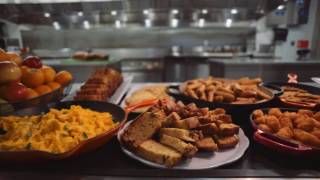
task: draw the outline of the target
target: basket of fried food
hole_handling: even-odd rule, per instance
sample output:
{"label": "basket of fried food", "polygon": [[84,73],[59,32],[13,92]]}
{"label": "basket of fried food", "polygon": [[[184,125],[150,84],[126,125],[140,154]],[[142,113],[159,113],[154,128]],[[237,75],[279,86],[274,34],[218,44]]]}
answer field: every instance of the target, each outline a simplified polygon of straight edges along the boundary
{"label": "basket of fried food", "polygon": [[213,108],[220,107],[228,109],[235,107],[247,107],[251,109],[255,109],[264,107],[268,107],[266,105],[272,101],[275,95],[274,91],[268,88],[259,85],[263,81],[259,78],[252,79],[246,78],[241,78],[237,80],[224,79],[211,77],[204,79],[196,79],[187,81],[178,87],[168,87],[168,94],[179,100],[186,102],[194,102],[200,106]]}
{"label": "basket of fried food", "polygon": [[320,151],[320,112],[315,112],[310,110],[302,109],[273,108],[272,108],[267,109],[259,109],[254,111],[251,115],[251,122],[256,131],[254,134],[254,139],[258,142],[268,147],[278,151],[298,155],[303,155],[319,153]]}
{"label": "basket of fried food", "polygon": [[[118,134],[118,138],[120,142],[125,148],[123,149],[126,154],[150,166],[164,168],[168,167],[191,168],[197,169],[215,167],[215,159],[219,162],[219,157],[235,155],[235,160],[241,157],[247,147],[249,142],[238,125],[232,123],[231,116],[226,114],[224,109],[219,108],[211,111],[207,108],[199,108],[194,104],[190,104],[186,105],[181,102],[176,102],[168,100],[162,100],[138,117],[134,121],[128,122]],[[205,160],[212,164],[206,164],[206,166],[202,167],[201,161],[187,161],[194,158],[202,159],[196,156],[204,152],[210,153]],[[196,166],[191,162],[200,162]],[[239,141],[246,145],[239,146]],[[225,161],[220,164],[221,165],[228,162]],[[238,151],[234,154],[232,154],[233,151]],[[224,155],[224,151],[229,152]]]}

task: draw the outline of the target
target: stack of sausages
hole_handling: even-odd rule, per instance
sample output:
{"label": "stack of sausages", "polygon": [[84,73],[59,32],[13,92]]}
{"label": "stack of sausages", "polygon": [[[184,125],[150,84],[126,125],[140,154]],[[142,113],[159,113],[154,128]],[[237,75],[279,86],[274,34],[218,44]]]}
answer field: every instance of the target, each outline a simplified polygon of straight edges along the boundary
{"label": "stack of sausages", "polygon": [[100,69],[95,71],[91,77],[86,81],[84,85],[81,86],[80,90],[79,90],[74,98],[74,100],[90,100],[101,101],[105,101],[110,97],[111,97],[115,90],[119,87],[123,80],[121,73],[111,68],[106,68],[104,69]]}
{"label": "stack of sausages", "polygon": [[198,79],[187,81],[184,88],[183,92],[184,94],[193,98],[202,100],[210,102],[224,102],[237,104],[256,103],[263,100],[269,99],[272,97],[259,89],[258,84],[262,82],[260,78],[252,79],[247,78],[243,78],[236,80],[231,80],[219,79],[210,77],[206,79]]}

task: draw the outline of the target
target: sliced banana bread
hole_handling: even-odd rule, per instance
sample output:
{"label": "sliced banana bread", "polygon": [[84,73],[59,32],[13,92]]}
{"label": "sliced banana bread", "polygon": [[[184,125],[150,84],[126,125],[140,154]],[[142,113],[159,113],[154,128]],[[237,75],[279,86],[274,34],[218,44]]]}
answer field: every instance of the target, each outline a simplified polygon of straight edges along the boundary
{"label": "sliced banana bread", "polygon": [[161,144],[153,140],[150,139],[143,142],[139,145],[137,149],[137,153],[142,157],[148,160],[152,161],[156,163],[162,164],[168,167],[171,167],[177,164],[181,160],[182,156],[180,153],[175,150],[171,148]]}
{"label": "sliced banana bread", "polygon": [[129,147],[134,149],[138,147],[140,144],[146,140],[151,138],[158,130],[161,126],[162,122],[165,118],[165,114],[164,113],[159,111],[160,112],[146,112],[144,113],[140,116],[126,129],[121,138],[123,143]]}
{"label": "sliced banana bread", "polygon": [[160,143],[161,143],[170,147],[176,150],[181,153],[185,156],[187,157],[191,157],[195,155],[195,153],[199,150],[196,147],[189,143],[187,143],[183,141],[178,138],[170,136],[164,134],[160,136]]}

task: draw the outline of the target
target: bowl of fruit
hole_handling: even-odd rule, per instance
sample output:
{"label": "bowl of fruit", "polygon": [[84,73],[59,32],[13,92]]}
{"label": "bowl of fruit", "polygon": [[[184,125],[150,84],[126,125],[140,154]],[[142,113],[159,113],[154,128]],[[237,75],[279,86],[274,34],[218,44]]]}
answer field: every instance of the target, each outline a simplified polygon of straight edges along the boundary
{"label": "bowl of fruit", "polygon": [[64,71],[57,72],[51,67],[42,64],[40,58],[33,56],[27,56],[24,60],[17,54],[4,51],[0,49],[0,115],[3,115],[21,109],[39,105],[46,105],[50,103],[59,101],[69,93],[71,88],[72,77],[71,73]]}

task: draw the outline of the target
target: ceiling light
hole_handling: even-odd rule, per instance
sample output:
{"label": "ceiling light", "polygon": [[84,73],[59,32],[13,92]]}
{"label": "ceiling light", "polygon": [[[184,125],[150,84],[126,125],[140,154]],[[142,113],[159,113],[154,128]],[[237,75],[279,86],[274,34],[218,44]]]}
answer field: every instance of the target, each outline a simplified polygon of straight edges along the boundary
{"label": "ceiling light", "polygon": [[47,12],[43,14],[45,15],[44,16],[48,18],[49,16],[50,18],[51,14]]}
{"label": "ceiling light", "polygon": [[111,10],[111,15],[113,16],[117,15],[117,11],[113,10],[112,12]]}
{"label": "ceiling light", "polygon": [[200,18],[198,21],[198,26],[200,27],[204,27],[205,21],[205,19],[204,18]]}
{"label": "ceiling light", "polygon": [[117,28],[121,28],[121,24],[120,20],[116,20],[115,23],[115,27]]}
{"label": "ceiling light", "polygon": [[171,19],[171,24],[170,22],[171,27],[177,28],[176,27],[178,26],[179,22],[179,20],[175,18],[173,19]]}
{"label": "ceiling light", "polygon": [[171,12],[173,13],[171,14],[178,14],[179,12],[179,10],[175,9],[174,8]]}
{"label": "ceiling light", "polygon": [[231,10],[231,14],[237,14],[238,12],[239,11],[235,8],[234,8],[232,9]]}
{"label": "ceiling light", "polygon": [[226,19],[225,26],[227,27],[231,27],[232,23],[232,19],[231,18],[227,18],[229,19]]}
{"label": "ceiling light", "polygon": [[84,28],[86,29],[90,29],[90,25],[89,21],[85,20],[83,23]]}
{"label": "ceiling light", "polygon": [[81,11],[79,11],[78,13],[78,17],[79,15],[80,17],[83,16],[83,12]]}
{"label": "ceiling light", "polygon": [[149,10],[145,9],[144,8],[143,13],[144,15],[148,15],[149,14]]}
{"label": "ceiling light", "polygon": [[207,14],[208,12],[208,10],[206,9],[202,9],[201,13],[202,11],[202,14]]}
{"label": "ceiling light", "polygon": [[60,24],[56,21],[54,21],[53,24],[54,29],[56,30],[60,30],[61,28]]}
{"label": "ceiling light", "polygon": [[145,24],[145,28],[146,27],[148,28],[152,26],[152,21],[150,19],[146,19],[144,20]]}
{"label": "ceiling light", "polygon": [[284,5],[280,5],[276,8],[279,10],[282,10],[286,7]]}

